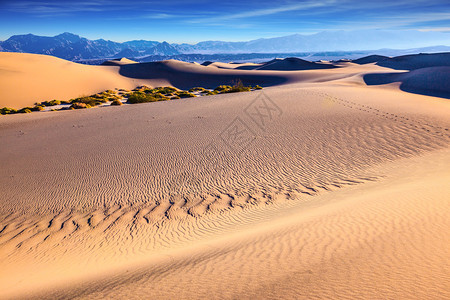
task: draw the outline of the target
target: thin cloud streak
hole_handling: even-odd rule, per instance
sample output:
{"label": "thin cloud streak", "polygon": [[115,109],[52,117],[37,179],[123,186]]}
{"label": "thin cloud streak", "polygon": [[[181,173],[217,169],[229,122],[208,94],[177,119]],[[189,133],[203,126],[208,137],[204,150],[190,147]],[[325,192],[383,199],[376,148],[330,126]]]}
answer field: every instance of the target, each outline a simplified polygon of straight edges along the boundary
{"label": "thin cloud streak", "polygon": [[306,10],[314,8],[323,7],[331,4],[336,1],[328,1],[319,3],[315,1],[310,1],[299,4],[290,5],[286,5],[274,8],[262,9],[239,13],[219,16],[211,18],[206,18],[194,20],[189,21],[192,23],[196,23],[221,21],[238,19],[256,17],[266,16],[289,11],[295,11]]}

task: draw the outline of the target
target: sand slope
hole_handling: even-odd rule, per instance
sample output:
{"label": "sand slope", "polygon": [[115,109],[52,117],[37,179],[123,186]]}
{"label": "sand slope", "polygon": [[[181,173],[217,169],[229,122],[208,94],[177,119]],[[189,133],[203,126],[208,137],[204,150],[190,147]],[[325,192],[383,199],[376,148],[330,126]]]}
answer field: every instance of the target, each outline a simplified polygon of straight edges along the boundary
{"label": "sand slope", "polygon": [[404,73],[382,73],[368,74],[364,75],[364,80],[367,85],[377,85],[388,84],[396,82],[400,82],[400,89],[407,92],[432,96],[450,98],[450,85],[448,84],[450,81],[450,67],[444,67],[436,67],[422,68]]}
{"label": "sand slope", "polygon": [[[159,299],[226,298],[262,298],[337,299],[372,298],[445,299],[449,297],[449,240],[446,234],[450,218],[448,211],[449,187],[450,103],[445,99],[402,92],[395,84],[366,86],[364,74],[385,73],[387,69],[371,64],[361,66],[349,63],[344,67],[327,70],[273,71],[230,70],[171,61],[161,63],[129,64],[118,67],[105,67],[117,76],[124,72],[140,80],[166,80],[172,84],[212,83],[233,76],[249,76],[246,80],[264,80],[274,85],[261,91],[219,95],[171,101],[83,110],[10,115],[0,117],[1,161],[0,182],[4,188],[0,189],[0,298],[146,298]],[[149,70],[161,72],[159,79]]]}
{"label": "sand slope", "polygon": [[416,54],[400,56],[381,60],[377,63],[378,65],[394,69],[401,70],[414,70],[422,68],[450,66],[450,53],[442,53],[424,54]]}
{"label": "sand slope", "polygon": [[102,65],[109,66],[118,66],[127,64],[131,64],[138,63],[134,61],[126,58],[121,58],[119,59],[115,59],[107,61],[103,63],[102,64]]}
{"label": "sand slope", "polygon": [[442,209],[450,204],[448,198],[450,191],[446,183],[450,178],[447,170],[436,163],[430,167],[429,160],[450,163],[448,152],[427,156],[423,159],[391,164],[389,168],[405,168],[421,172],[413,175],[400,172],[379,183],[316,197],[313,204],[286,203],[275,210],[262,209],[257,213],[238,214],[224,219],[214,219],[216,228],[231,222],[252,223],[248,228],[219,234],[217,238],[178,250],[165,252],[164,256],[137,266],[129,265],[110,274],[92,281],[76,284],[71,288],[62,288],[40,294],[55,297],[67,297],[100,299],[105,297],[134,298],[147,297],[162,299],[176,297],[182,299],[222,298],[265,299],[287,298],[306,299],[365,299],[370,298],[447,299],[450,295],[448,269],[450,265],[448,254],[450,241],[444,230],[450,225],[448,210]]}
{"label": "sand slope", "polygon": [[[260,85],[265,87],[296,83],[323,82],[347,79],[351,77],[359,78],[370,73],[386,73],[382,83],[403,81],[403,77],[399,79],[391,76],[392,70],[371,64],[337,63],[316,63],[295,58],[277,59],[261,64],[236,64],[214,63],[202,65],[171,60],[147,63],[136,63],[127,59],[110,61],[101,66],[90,66],[77,64],[48,56],[18,53],[0,53],[0,107],[22,108],[38,102],[56,99],[65,100],[110,89],[119,88],[131,89],[139,85],[158,86],[172,85],[183,90],[198,86],[212,88],[224,84],[232,85],[240,80],[246,85]],[[405,91],[443,97],[447,97],[447,69],[439,69],[442,76],[424,76],[425,72],[432,75],[433,70],[416,72],[407,77],[401,89]],[[434,55],[408,56],[382,60],[378,64],[395,69],[432,67],[437,66],[448,66],[448,55],[444,53]],[[367,85],[381,80],[371,80],[368,76]],[[353,82],[365,82],[361,78]]]}
{"label": "sand slope", "polygon": [[78,64],[64,60],[49,56],[32,54],[16,53],[0,53],[0,108],[5,106],[15,108],[19,108],[27,106],[31,106],[36,102],[53,99],[66,100],[84,95],[88,95],[108,89],[114,89],[115,87],[134,88],[140,82],[134,82],[117,74],[117,67],[113,67],[91,66]]}
{"label": "sand slope", "polygon": [[[223,84],[231,85],[240,80],[247,85],[271,86],[290,83],[314,81],[326,81],[351,76],[357,73],[365,72],[367,67],[363,66],[359,69],[351,68],[344,70],[335,69],[328,72],[317,72],[317,66],[329,68],[334,67],[327,64],[319,64],[307,62],[298,66],[294,63],[297,69],[309,69],[301,72],[293,71],[289,59],[262,65],[269,69],[273,67],[275,71],[241,70],[241,68],[254,68],[255,64],[212,64],[217,66],[204,66],[172,60],[159,62],[143,63],[134,63],[126,59],[111,61],[101,66],[91,66],[78,64],[49,56],[32,54],[16,53],[0,53],[0,107],[21,108],[27,106],[31,106],[36,102],[46,101],[54,99],[65,100],[116,88],[132,89],[139,85],[158,86],[165,86],[170,85],[183,89],[187,89],[198,86],[213,88]],[[370,70],[385,70],[380,67],[370,66]]]}

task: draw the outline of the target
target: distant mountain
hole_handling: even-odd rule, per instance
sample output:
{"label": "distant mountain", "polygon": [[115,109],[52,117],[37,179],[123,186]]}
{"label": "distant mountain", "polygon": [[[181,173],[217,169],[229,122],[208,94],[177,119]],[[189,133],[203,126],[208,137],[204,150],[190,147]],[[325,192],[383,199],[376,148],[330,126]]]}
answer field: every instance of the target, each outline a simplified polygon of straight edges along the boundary
{"label": "distant mountain", "polygon": [[[237,54],[260,53],[310,53],[311,56],[320,51],[324,53],[341,51],[364,51],[387,48],[396,49],[418,49],[426,46],[429,52],[448,51],[448,46],[430,46],[434,45],[450,45],[450,33],[434,32],[424,32],[412,30],[398,31],[374,30],[356,30],[354,31],[329,31],[308,35],[297,34],[281,37],[254,40],[243,42],[205,41],[193,45],[187,44],[170,44],[166,42],[161,43],[154,41],[137,40],[120,43],[101,39],[95,40],[90,40],[71,33],[65,33],[52,37],[37,36],[32,34],[22,35],[15,35],[0,43],[0,51],[19,52],[46,54],[74,61],[93,60],[124,57],[131,58],[156,57],[166,57],[180,55]],[[390,49],[383,49],[384,53]],[[145,58],[149,60],[154,58]]]}
{"label": "distant mountain", "polygon": [[144,52],[151,48],[152,48],[159,44],[160,43],[156,41],[136,40],[132,40],[134,41],[130,41],[122,43],[122,45],[126,48],[136,51],[140,52]]}
{"label": "distant mountain", "polygon": [[47,37],[32,35],[33,34],[11,36],[8,40],[1,43],[2,51],[19,52],[34,53],[51,55],[70,60],[85,59],[89,58],[106,57],[111,56],[123,49],[121,45],[122,44],[101,39],[97,40],[90,40],[71,33],[64,33],[53,37]]}
{"label": "distant mountain", "polygon": [[184,44],[181,48],[183,53],[259,53],[282,52],[286,53],[293,52],[341,51],[370,50],[386,48],[387,46],[392,49],[402,49],[422,47],[426,47],[432,45],[450,45],[450,33],[434,32],[424,32],[413,30],[398,31],[376,30],[357,30],[353,31],[327,31],[309,35],[296,34],[282,37],[263,39],[259,39],[246,42],[233,42],[211,41],[201,42],[191,46],[191,48]]}
{"label": "distant mountain", "polygon": [[146,54],[153,55],[174,55],[181,54],[180,51],[177,50],[177,48],[164,41],[164,42],[161,43],[152,48],[147,51],[146,50]]}
{"label": "distant mountain", "polygon": [[147,55],[147,50],[156,46],[160,42],[150,41],[132,41],[121,43],[101,39],[95,40],[90,40],[68,32],[51,37],[38,36],[31,34],[13,36],[3,42],[0,42],[0,51],[9,52],[20,52],[42,54],[50,55],[69,60],[73,60],[92,59],[114,57],[120,55],[133,57]]}

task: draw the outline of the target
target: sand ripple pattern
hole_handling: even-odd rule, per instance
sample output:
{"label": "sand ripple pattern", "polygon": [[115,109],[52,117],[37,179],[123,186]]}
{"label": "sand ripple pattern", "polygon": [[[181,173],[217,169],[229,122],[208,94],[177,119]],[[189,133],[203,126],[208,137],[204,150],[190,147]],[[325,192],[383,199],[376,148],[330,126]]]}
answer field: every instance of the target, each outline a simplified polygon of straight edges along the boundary
{"label": "sand ripple pattern", "polygon": [[[79,232],[96,231],[107,232],[118,223],[126,223],[132,237],[136,227],[143,225],[156,226],[162,222],[176,221],[186,218],[199,218],[210,213],[219,214],[226,211],[276,203],[280,199],[301,199],[355,184],[376,180],[376,176],[369,176],[364,172],[369,166],[445,147],[450,143],[448,129],[445,125],[416,122],[412,117],[396,115],[380,109],[314,91],[288,88],[267,90],[266,94],[279,108],[281,115],[266,120],[265,128],[259,128],[245,112],[245,108],[253,103],[257,93],[248,93],[182,101],[128,106],[121,110],[106,109],[54,115],[35,124],[28,122],[4,124],[0,137],[7,146],[0,149],[0,155],[4,163],[0,172],[0,181],[9,188],[1,190],[0,244],[9,249],[32,248],[42,243],[60,240]],[[239,153],[223,137],[224,128],[237,117],[246,124],[252,139]],[[339,105],[329,109],[329,103]]]}

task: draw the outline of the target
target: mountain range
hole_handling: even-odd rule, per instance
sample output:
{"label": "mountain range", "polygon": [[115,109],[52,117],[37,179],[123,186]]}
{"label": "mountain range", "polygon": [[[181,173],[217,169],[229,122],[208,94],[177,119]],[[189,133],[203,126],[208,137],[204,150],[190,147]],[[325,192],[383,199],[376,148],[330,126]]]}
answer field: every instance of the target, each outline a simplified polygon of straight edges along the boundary
{"label": "mountain range", "polygon": [[15,35],[0,43],[0,51],[9,52],[22,52],[52,55],[61,58],[74,61],[123,57],[134,58],[141,58],[157,56],[163,57],[190,54],[238,54],[247,53],[290,53],[332,51],[374,50],[383,48],[400,49],[413,48],[440,45],[450,45],[450,33],[436,32],[430,31],[426,32],[411,30],[398,31],[374,30],[356,30],[352,31],[329,31],[308,35],[296,34],[282,37],[259,39],[243,42],[205,41],[194,44],[170,44],[166,42],[135,40],[121,43],[102,39],[90,40],[71,33],[63,33],[53,37],[39,36],[31,34],[21,35]]}

